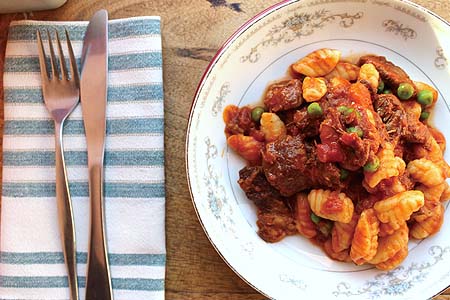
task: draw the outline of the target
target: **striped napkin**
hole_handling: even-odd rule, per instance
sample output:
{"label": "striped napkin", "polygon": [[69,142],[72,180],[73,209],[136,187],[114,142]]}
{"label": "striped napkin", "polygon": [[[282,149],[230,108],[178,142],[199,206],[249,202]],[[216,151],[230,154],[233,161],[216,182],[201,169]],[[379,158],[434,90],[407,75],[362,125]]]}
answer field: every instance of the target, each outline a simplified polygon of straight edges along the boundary
{"label": "striped napkin", "polygon": [[[165,222],[163,108],[162,67],[160,25],[160,17],[140,17],[109,21],[109,78],[105,167],[105,208],[109,256],[115,300],[139,300],[164,299],[165,253]],[[55,198],[54,143],[54,128],[43,102],[41,91],[36,36],[36,29],[57,29],[63,38],[64,27],[69,30],[76,57],[80,57],[83,37],[87,26],[87,22],[49,22],[21,21],[10,24],[4,71],[4,109],[5,121],[3,147],[3,180],[0,245],[0,300],[69,299],[67,276],[61,249]],[[78,269],[81,299],[84,299],[89,219],[87,158],[81,110],[79,105],[68,120],[64,130],[65,151],[76,225]]]}

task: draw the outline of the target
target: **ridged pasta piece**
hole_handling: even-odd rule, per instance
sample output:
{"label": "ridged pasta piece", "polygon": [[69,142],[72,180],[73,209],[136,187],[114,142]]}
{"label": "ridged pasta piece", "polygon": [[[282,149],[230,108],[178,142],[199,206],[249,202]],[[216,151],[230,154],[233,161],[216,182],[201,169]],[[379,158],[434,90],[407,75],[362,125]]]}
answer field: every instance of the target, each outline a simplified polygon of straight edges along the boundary
{"label": "ridged pasta piece", "polygon": [[435,186],[442,183],[445,179],[445,175],[443,169],[433,162],[424,158],[420,158],[422,159],[417,159],[412,161],[408,163],[407,167],[408,173],[409,171],[411,177],[416,181],[421,183],[427,186]]}
{"label": "ridged pasta piece", "polygon": [[301,235],[307,238],[312,238],[317,235],[316,225],[312,222],[311,217],[311,210],[308,201],[307,195],[304,193],[299,193],[296,197],[296,225],[298,230]]}
{"label": "ridged pasta piece", "polygon": [[350,256],[354,263],[358,265],[363,264],[372,259],[375,255],[377,251],[378,246],[378,242],[379,222],[377,218],[373,209],[365,209],[361,214],[356,226],[354,234],[350,251]]}
{"label": "ridged pasta piece", "polygon": [[350,262],[351,260],[350,258],[348,249],[341,251],[337,252],[333,249],[331,240],[329,239],[324,242],[323,247],[324,252],[328,255],[331,259],[344,262]]}
{"label": "ridged pasta piece", "polygon": [[378,242],[378,246],[376,255],[368,262],[374,265],[378,264],[382,262],[386,261],[392,257],[399,251],[406,246],[407,248],[408,240],[408,227],[404,221],[399,229],[395,230],[392,234],[384,237],[379,237]]}
{"label": "ridged pasta piece", "polygon": [[400,157],[396,157],[394,153],[394,148],[390,143],[386,142],[380,149],[377,154],[380,164],[378,168],[375,172],[364,171],[364,180],[367,185],[371,188],[373,188],[379,184],[383,180],[388,178],[395,177],[401,175],[404,171],[406,166],[404,161]]}
{"label": "ridged pasta piece", "polygon": [[379,77],[380,79],[379,73],[373,64],[367,63],[368,64],[363,64],[360,68],[359,74],[358,76],[358,80],[364,80],[368,82],[375,92],[378,88],[379,82]]}
{"label": "ridged pasta piece", "polygon": [[441,203],[442,202],[446,201],[450,199],[450,186],[447,182],[447,181],[444,182],[445,188],[440,198]]}
{"label": "ridged pasta piece", "polygon": [[381,223],[380,221],[379,228],[379,237],[384,237],[392,234],[396,231],[395,230],[389,223]]}
{"label": "ridged pasta piece", "polygon": [[319,49],[309,54],[292,65],[293,70],[298,73],[308,76],[313,77],[318,77],[323,76],[327,74],[333,70],[337,64],[341,55],[341,51],[327,48],[322,48],[324,49]]}
{"label": "ridged pasta piece", "polygon": [[338,193],[337,191],[333,191],[320,189],[312,189],[308,195],[308,200],[311,209],[316,215],[321,217],[327,219],[344,223],[348,223],[351,221],[354,210],[354,206],[352,200],[343,193]]}
{"label": "ridged pasta piece", "polygon": [[327,85],[326,81],[322,78],[308,77],[308,76],[304,78],[302,86],[302,95],[304,99],[308,102],[312,102],[320,100],[326,93],[327,91]]}
{"label": "ridged pasta piece", "polygon": [[347,88],[351,86],[351,83],[346,79],[339,77],[335,77],[330,80],[329,81],[329,88],[333,89],[337,89],[341,88],[343,89]]}
{"label": "ridged pasta piece", "polygon": [[245,136],[241,134],[236,135],[231,135],[227,140],[228,145],[237,153],[242,157],[247,160],[251,162],[256,163],[261,160],[261,151],[264,147],[264,143],[258,141],[251,136]]}
{"label": "ridged pasta piece", "polygon": [[356,225],[360,216],[354,213],[350,222],[348,223],[335,222],[333,228],[331,232],[331,236],[332,248],[334,252],[338,253],[346,249],[350,248],[354,233]]}
{"label": "ridged pasta piece", "polygon": [[261,126],[260,129],[264,134],[264,135],[266,142],[271,142],[283,137],[286,135],[286,127],[282,120],[281,120],[277,114],[273,113],[263,113],[261,116],[260,122]]}
{"label": "ridged pasta piece", "polygon": [[418,221],[414,222],[411,226],[410,233],[413,238],[418,239],[423,239],[438,232],[443,224],[445,208],[441,203],[437,203],[430,211],[430,216],[429,216],[423,220]]}
{"label": "ridged pasta piece", "polygon": [[390,226],[396,230],[405,222],[403,221],[409,220],[412,213],[420,209],[424,204],[424,194],[420,191],[411,190],[409,191],[405,191],[383,200],[379,201],[374,204],[374,209],[379,220],[383,223],[389,223]]}
{"label": "ridged pasta piece", "polygon": [[431,187],[421,184],[415,187],[416,190],[421,190],[424,195],[425,203],[428,202],[439,202],[443,193],[448,185],[446,181],[442,182],[442,183],[435,186],[431,186]]}
{"label": "ridged pasta piece", "polygon": [[327,79],[331,79],[337,77],[342,78],[349,81],[354,81],[358,79],[358,78],[360,67],[354,64],[346,62],[338,62],[335,68],[329,73],[324,77]]}
{"label": "ridged pasta piece", "polygon": [[375,265],[376,268],[380,270],[386,271],[391,270],[400,265],[407,256],[408,254],[408,247],[406,246],[400,250],[394,255],[391,258],[384,262]]}

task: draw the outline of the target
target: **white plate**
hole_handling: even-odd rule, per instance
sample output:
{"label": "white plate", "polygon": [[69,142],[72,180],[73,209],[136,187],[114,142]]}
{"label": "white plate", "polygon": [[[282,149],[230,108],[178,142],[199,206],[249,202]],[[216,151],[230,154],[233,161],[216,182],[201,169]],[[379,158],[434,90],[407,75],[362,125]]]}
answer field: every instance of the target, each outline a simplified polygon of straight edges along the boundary
{"label": "white plate", "polygon": [[[315,49],[329,47],[341,50],[346,57],[368,53],[383,55],[400,66],[415,80],[427,82],[440,90],[440,99],[433,114],[433,122],[450,141],[450,109],[446,101],[450,101],[450,62],[446,57],[450,58],[450,24],[427,10],[407,1],[365,0],[305,0],[283,2],[264,11],[242,26],[224,45],[207,69],[199,86],[191,112],[187,134],[186,149],[187,171],[191,194],[198,216],[211,242],[230,267],[241,277],[260,292],[274,299],[390,299],[427,299],[440,292],[450,284],[450,212],[446,209],[444,225],[439,233],[419,243],[409,242],[410,252],[403,264],[391,272],[383,272],[367,266],[357,267],[352,264],[330,260],[322,251],[300,236],[292,236],[274,244],[265,243],[257,234],[256,209],[237,184],[238,172],[245,162],[227,148],[221,111],[228,104],[242,105],[258,103],[261,99],[265,88],[269,82],[285,76],[289,65]],[[444,157],[450,162],[449,150]]]}

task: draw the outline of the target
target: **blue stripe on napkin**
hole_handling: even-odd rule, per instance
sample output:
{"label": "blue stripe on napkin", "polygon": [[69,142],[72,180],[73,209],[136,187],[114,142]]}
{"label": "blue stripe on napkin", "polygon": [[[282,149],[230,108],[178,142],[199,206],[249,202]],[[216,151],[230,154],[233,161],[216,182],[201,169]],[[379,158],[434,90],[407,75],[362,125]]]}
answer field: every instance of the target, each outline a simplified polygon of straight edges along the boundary
{"label": "blue stripe on napkin", "polygon": [[[158,198],[165,197],[164,184],[160,183],[137,183],[115,182],[106,182],[104,185],[104,196],[110,198]],[[19,182],[3,182],[3,197],[27,197],[31,198],[50,197],[55,197],[55,187],[54,183],[42,182],[27,182],[23,183]],[[69,184],[72,197],[88,197],[88,182],[72,182]]]}
{"label": "blue stripe on napkin", "polygon": [[[0,263],[7,264],[23,265],[30,264],[64,264],[63,252],[31,252],[27,253],[9,252],[0,252]],[[166,255],[162,254],[123,254],[109,253],[108,257],[110,265],[119,266],[131,266],[135,265],[152,266],[164,266],[166,261]],[[77,252],[77,262],[81,264],[87,264],[87,252]]]}
{"label": "blue stripe on napkin", "polygon": [[[59,276],[32,276],[28,277],[22,276],[0,276],[0,287],[11,288],[67,288],[68,284],[67,277]],[[112,283],[113,289],[124,290],[130,290],[134,291],[138,290],[145,291],[158,291],[164,289],[164,280],[160,279],[127,278],[112,278]],[[79,285],[80,289],[85,287],[86,281],[84,276],[78,276]]]}
{"label": "blue stripe on napkin", "polygon": [[[117,135],[140,134],[148,134],[163,133],[163,119],[157,118],[144,118],[142,119],[114,119],[106,121],[106,129],[107,135]],[[4,126],[4,135],[54,135],[54,126],[53,121],[49,120],[6,120]],[[64,135],[83,135],[85,134],[83,122],[82,120],[68,120],[64,127]]]}
{"label": "blue stripe on napkin", "polygon": [[[113,55],[109,57],[108,66],[110,71],[116,71],[139,68],[160,68],[162,64],[161,52],[148,52],[146,53],[142,53],[119,55]],[[5,59],[4,68],[4,72],[14,72],[18,73],[23,72],[33,72],[40,73],[39,59],[36,55],[35,57],[10,57]],[[69,65],[69,60],[66,58],[66,65]],[[77,63],[80,68],[80,61],[78,58]]]}
{"label": "blue stripe on napkin", "polygon": [[[71,41],[82,41],[85,34],[86,25],[28,25],[30,24],[21,25],[17,24],[10,27],[8,35],[8,40],[12,41],[21,40],[36,40],[36,30],[41,30],[42,32],[48,29],[52,30],[56,29],[59,31],[61,40],[65,40],[64,29],[65,27],[69,31]],[[116,21],[109,24],[109,39],[120,39],[134,36],[149,35],[160,35],[160,21],[147,19],[145,20],[137,20],[123,21]],[[44,34],[43,38],[46,38]]]}
{"label": "blue stripe on napkin", "polygon": [[[163,151],[155,151],[151,150],[147,151],[141,150],[143,151],[132,150],[134,151],[108,151],[105,155],[105,165],[110,166],[162,166],[164,163],[164,155]],[[3,166],[55,166],[55,155],[54,151],[4,151],[3,156]],[[82,166],[87,164],[87,151],[65,151],[65,161],[67,166]]]}
{"label": "blue stripe on napkin", "polygon": [[[108,102],[124,102],[147,101],[162,101],[163,95],[163,89],[162,84],[158,83],[156,84],[134,85],[129,86],[109,87],[108,92]],[[25,89],[19,88],[6,88],[4,91],[4,102],[8,104],[15,103],[31,104],[34,103],[42,103],[42,92],[41,88],[29,88]]]}

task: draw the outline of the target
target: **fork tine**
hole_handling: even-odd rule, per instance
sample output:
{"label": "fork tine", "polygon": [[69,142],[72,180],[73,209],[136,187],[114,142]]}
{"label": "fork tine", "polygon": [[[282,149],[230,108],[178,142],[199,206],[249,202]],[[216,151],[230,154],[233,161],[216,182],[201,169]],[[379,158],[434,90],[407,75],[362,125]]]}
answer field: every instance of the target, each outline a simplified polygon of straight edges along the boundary
{"label": "fork tine", "polygon": [[74,80],[77,84],[78,86],[79,82],[79,75],[77,67],[77,65],[73,50],[69,35],[69,34],[66,28],[65,27],[66,40],[69,54],[71,71],[72,76],[72,80]]}
{"label": "fork tine", "polygon": [[67,70],[64,55],[62,49],[61,43],[58,32],[55,28],[55,32],[57,41],[57,45],[59,56],[60,65],[61,71],[61,76],[63,80],[67,80],[68,76],[67,75]]}
{"label": "fork tine", "polygon": [[37,30],[38,54],[39,52],[39,61],[41,73],[41,78],[42,82],[45,82],[49,80],[49,75],[47,71],[46,61],[46,57],[45,52],[43,45],[41,34],[39,30]]}
{"label": "fork tine", "polygon": [[59,77],[58,71],[56,67],[56,62],[55,55],[50,33],[48,29],[47,28],[47,33],[49,46],[50,52],[50,57],[52,73],[52,78],[54,79],[58,79]]}

